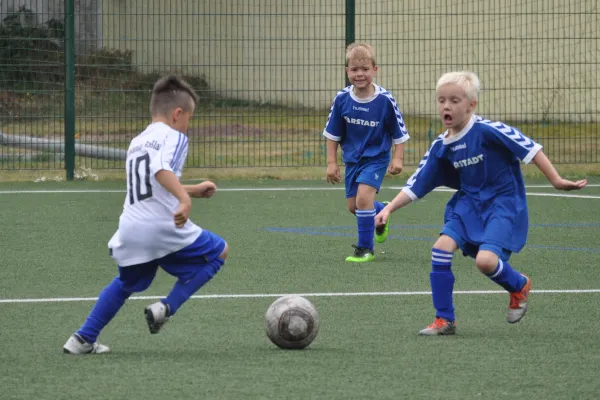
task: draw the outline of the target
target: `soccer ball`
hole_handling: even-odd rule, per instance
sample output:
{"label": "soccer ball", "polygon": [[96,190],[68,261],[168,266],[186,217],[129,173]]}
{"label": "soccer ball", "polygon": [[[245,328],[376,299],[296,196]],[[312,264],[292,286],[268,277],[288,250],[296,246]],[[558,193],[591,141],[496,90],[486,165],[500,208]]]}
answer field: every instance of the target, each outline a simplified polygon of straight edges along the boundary
{"label": "soccer ball", "polygon": [[280,298],[273,302],[268,309],[265,316],[265,327],[267,335],[274,344],[283,349],[302,349],[310,345],[317,335],[319,328],[319,315],[312,303],[303,297],[295,295],[289,295]]}

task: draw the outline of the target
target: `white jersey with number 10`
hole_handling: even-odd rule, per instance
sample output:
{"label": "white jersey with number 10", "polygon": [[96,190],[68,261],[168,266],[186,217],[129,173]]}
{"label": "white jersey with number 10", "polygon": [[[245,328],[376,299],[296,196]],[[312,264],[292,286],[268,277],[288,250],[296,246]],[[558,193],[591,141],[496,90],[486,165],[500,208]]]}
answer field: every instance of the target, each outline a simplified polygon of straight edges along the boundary
{"label": "white jersey with number 10", "polygon": [[119,266],[124,267],[148,262],[184,248],[193,243],[202,232],[201,228],[188,220],[182,228],[176,228],[173,215],[179,205],[179,201],[156,180],[155,175],[161,170],[171,171],[180,179],[188,150],[188,140],[186,135],[177,131],[162,123],[158,122],[151,124],[140,134],[131,141],[126,158],[127,192],[117,231],[108,243],[111,254]]}

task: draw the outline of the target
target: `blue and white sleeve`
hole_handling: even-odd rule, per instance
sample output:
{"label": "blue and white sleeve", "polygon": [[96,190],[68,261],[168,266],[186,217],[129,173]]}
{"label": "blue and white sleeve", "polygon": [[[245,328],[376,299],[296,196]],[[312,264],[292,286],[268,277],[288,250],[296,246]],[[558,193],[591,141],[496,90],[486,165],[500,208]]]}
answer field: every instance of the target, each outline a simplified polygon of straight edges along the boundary
{"label": "blue and white sleeve", "polygon": [[404,121],[403,116],[393,96],[389,93],[386,94],[386,96],[390,101],[388,105],[388,123],[392,136],[394,145],[405,143],[404,142],[408,141],[410,137]]}
{"label": "blue and white sleeve", "polygon": [[529,163],[542,148],[542,146],[523,134],[522,132],[515,128],[504,124],[500,122],[491,122],[488,125],[495,129],[491,129],[493,142],[500,145],[512,153],[521,160],[525,164]]}
{"label": "blue and white sleeve", "polygon": [[430,148],[425,154],[419,164],[418,168],[408,180],[405,186],[401,191],[405,193],[414,201],[422,198],[437,187],[445,184],[446,176],[445,171],[443,171],[444,164],[443,161],[436,157],[438,145],[442,143],[439,139],[432,144]]}
{"label": "blue and white sleeve", "polygon": [[188,137],[180,132],[179,134],[167,134],[161,144],[160,148],[152,157],[150,167],[151,174],[154,175],[161,170],[166,170],[176,173],[180,171],[187,155],[188,147]]}
{"label": "blue and white sleeve", "polygon": [[345,133],[346,125],[338,106],[338,95],[333,101],[327,121],[324,129],[323,134],[326,138],[337,142],[341,141],[342,138]]}

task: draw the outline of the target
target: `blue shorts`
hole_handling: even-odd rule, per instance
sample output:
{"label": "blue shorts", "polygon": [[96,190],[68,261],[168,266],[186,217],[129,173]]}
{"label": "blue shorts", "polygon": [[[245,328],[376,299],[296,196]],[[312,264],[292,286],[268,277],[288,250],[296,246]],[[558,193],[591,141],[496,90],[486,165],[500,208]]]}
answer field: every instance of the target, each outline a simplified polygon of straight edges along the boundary
{"label": "blue shorts", "polygon": [[477,254],[480,250],[485,250],[490,251],[497,255],[502,261],[508,261],[512,252],[497,245],[484,243],[479,245],[467,241],[464,235],[461,235],[461,229],[457,226],[448,226],[452,224],[446,224],[440,233],[451,237],[457,244],[465,256],[476,258]]}
{"label": "blue shorts", "polygon": [[119,267],[119,277],[123,289],[130,292],[142,292],[148,288],[156,275],[159,266],[166,272],[182,281],[186,281],[190,279],[197,273],[199,269],[211,263],[218,263],[219,268],[225,261],[217,257],[225,250],[226,243],[222,238],[204,229],[201,234],[194,243],[180,250],[155,260],[141,264],[124,267]]}
{"label": "blue shorts", "polygon": [[345,175],[346,198],[356,197],[359,184],[365,184],[376,188],[377,192],[378,193],[389,165],[389,159],[380,160],[372,161],[360,164],[346,164]]}

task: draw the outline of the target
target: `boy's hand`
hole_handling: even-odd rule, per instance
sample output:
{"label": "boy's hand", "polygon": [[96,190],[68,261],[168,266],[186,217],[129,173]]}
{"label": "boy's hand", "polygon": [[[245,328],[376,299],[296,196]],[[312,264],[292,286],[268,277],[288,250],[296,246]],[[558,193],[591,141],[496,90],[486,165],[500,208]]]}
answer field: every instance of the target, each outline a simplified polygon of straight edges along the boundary
{"label": "boy's hand", "polygon": [[568,191],[573,190],[579,190],[583,188],[587,185],[587,179],[580,180],[575,182],[561,178],[560,176],[548,158],[541,149],[539,150],[532,160],[551,183],[555,189]]}
{"label": "boy's hand", "polygon": [[186,187],[188,194],[193,197],[198,198],[209,198],[213,196],[216,192],[217,188],[213,182],[209,181],[204,182]]}
{"label": "boy's hand", "polygon": [[402,171],[403,167],[403,161],[398,159],[392,159],[392,160],[388,168],[388,172],[392,175],[396,175],[398,174]]}
{"label": "boy's hand", "polygon": [[176,227],[180,228],[184,226],[187,221],[188,220],[191,208],[191,203],[180,203],[178,208],[176,212],[174,214],[174,220]]}
{"label": "boy's hand", "polygon": [[587,179],[580,180],[575,182],[561,178],[555,182],[552,183],[555,189],[560,190],[570,191],[573,190],[579,190],[583,188],[587,185]]}
{"label": "boy's hand", "polygon": [[390,215],[390,211],[386,208],[383,208],[375,217],[375,226],[381,226],[385,225]]}
{"label": "boy's hand", "polygon": [[340,170],[338,165],[336,164],[338,163],[329,163],[327,167],[327,182],[333,184],[341,182]]}

